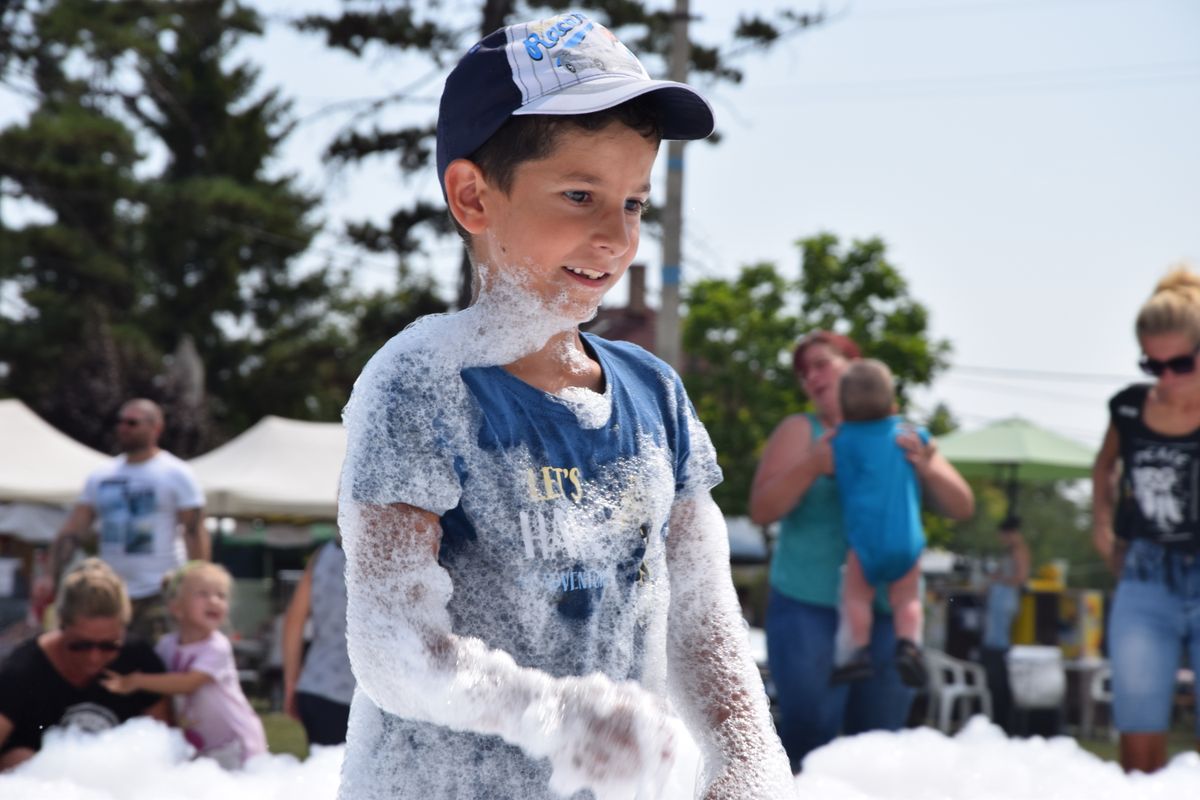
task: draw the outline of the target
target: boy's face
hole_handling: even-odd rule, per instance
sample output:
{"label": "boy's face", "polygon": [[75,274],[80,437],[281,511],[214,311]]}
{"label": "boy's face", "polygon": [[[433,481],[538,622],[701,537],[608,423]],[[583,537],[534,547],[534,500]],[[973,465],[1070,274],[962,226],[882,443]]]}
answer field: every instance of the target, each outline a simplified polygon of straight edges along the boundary
{"label": "boy's face", "polygon": [[[508,194],[493,186],[485,188],[486,230],[475,242],[476,261],[500,272],[506,281],[513,281],[554,311],[583,322],[593,315],[603,295],[620,279],[637,253],[641,216],[650,191],[650,174],[658,146],[623,124],[615,123],[595,132],[569,128],[560,132],[551,156],[518,165]],[[480,272],[485,292],[493,280],[485,269]]]}

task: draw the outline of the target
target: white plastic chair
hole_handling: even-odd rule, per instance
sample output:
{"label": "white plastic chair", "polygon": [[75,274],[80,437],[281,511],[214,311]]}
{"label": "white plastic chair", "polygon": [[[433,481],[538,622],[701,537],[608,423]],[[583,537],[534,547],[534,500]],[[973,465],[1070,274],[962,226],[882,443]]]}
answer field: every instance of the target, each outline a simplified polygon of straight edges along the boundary
{"label": "white plastic chair", "polygon": [[1107,663],[1092,672],[1088,695],[1089,706],[1083,715],[1084,721],[1081,727],[1081,735],[1089,738],[1094,735],[1096,726],[1095,721],[1095,712],[1099,706],[1106,706],[1108,723],[1106,724],[1107,736],[1111,741],[1117,741],[1118,733],[1111,723],[1112,691],[1112,681],[1111,668]]}
{"label": "white plastic chair", "polygon": [[985,670],[982,665],[954,658],[941,651],[926,647],[924,653],[929,675],[928,693],[929,697],[927,722],[948,733],[967,721],[974,713],[981,713],[992,718],[992,699],[987,686]]}

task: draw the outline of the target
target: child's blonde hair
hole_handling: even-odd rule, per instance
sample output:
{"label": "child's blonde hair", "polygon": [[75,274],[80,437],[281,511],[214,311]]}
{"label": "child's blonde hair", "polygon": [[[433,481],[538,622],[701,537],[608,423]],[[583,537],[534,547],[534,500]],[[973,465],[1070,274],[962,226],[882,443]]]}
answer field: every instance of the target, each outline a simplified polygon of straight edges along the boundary
{"label": "child's blonde hair", "polygon": [[66,575],[57,602],[57,615],[61,627],[66,627],[81,619],[104,618],[119,618],[123,625],[128,625],[131,618],[131,606],[124,583],[108,564],[98,558],[90,557],[83,561]]}
{"label": "child's blonde hair", "polygon": [[1173,333],[1183,333],[1195,344],[1200,344],[1200,276],[1183,264],[1171,270],[1160,280],[1150,298],[1143,304],[1136,318],[1135,330],[1138,338]]}
{"label": "child's blonde hair", "polygon": [[163,592],[165,600],[169,603],[177,599],[187,579],[193,576],[202,576],[218,579],[226,585],[227,590],[232,588],[233,582],[232,576],[224,566],[213,562],[201,560],[191,560],[167,575],[163,582]]}

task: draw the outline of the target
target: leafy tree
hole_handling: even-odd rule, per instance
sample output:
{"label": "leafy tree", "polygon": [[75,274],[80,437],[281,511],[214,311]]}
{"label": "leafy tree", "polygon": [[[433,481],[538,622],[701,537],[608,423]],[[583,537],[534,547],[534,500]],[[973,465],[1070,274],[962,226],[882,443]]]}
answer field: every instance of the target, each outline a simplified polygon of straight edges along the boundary
{"label": "leafy tree", "polygon": [[949,343],[929,337],[926,308],[909,295],[906,283],[896,268],[886,261],[884,244],[877,239],[853,243],[842,251],[834,235],[826,233],[797,242],[803,254],[802,275],[794,282],[780,275],[773,263],[746,266],[734,281],[708,279],[692,285],[686,295],[687,312],[682,331],[683,347],[691,359],[684,380],[698,413],[714,440],[725,479],[714,495],[727,514],[744,514],[756,465],[769,434],[784,416],[804,409],[806,401],[797,388],[791,365],[791,352],[799,335],[818,328],[838,330],[852,336],[868,355],[882,359],[892,367],[901,385],[927,385],[948,359]]}
{"label": "leafy tree", "polygon": [[[1090,532],[1090,510],[1077,484],[1069,481],[1022,483],[1018,486],[1016,508],[1021,520],[1022,533],[1030,548],[1033,571],[1059,558],[1069,563],[1068,582],[1072,587],[1110,589],[1113,583],[1111,574],[1092,546]],[[976,514],[971,520],[953,525],[937,544],[953,552],[985,560],[999,556],[1001,549],[997,529],[1009,510],[1007,490],[1002,481],[973,479],[971,483],[976,499]]]}
{"label": "leafy tree", "polygon": [[725,478],[713,493],[725,513],[745,514],[751,481],[762,446],[779,419],[802,409],[804,402],[797,391],[788,355],[797,335],[797,320],[785,311],[792,306],[789,282],[768,262],[745,267],[735,280],[706,279],[689,286],[685,294],[686,310],[681,333],[683,352],[688,353],[689,365],[683,377],[690,397],[713,440]]}
{"label": "leafy tree", "polygon": [[[559,0],[520,3],[515,0],[484,0],[479,16],[472,19],[436,2],[422,8],[408,0],[344,0],[344,10],[336,16],[308,15],[297,21],[299,29],[322,34],[330,46],[362,57],[367,51],[383,49],[424,55],[430,62],[431,74],[391,96],[368,100],[344,132],[327,147],[327,158],[342,165],[377,158],[390,159],[405,176],[431,167],[435,148],[435,122],[432,111],[428,120],[396,128],[379,122],[382,111],[415,99],[415,92],[424,90],[432,78],[448,71],[473,42],[505,24],[548,16],[576,7],[575,3]],[[424,198],[396,211],[385,229],[370,222],[349,224],[346,235],[354,242],[375,252],[395,252],[404,266],[421,248],[421,243],[453,232],[441,201]],[[672,44],[672,10],[655,10],[639,0],[598,0],[589,5],[589,12],[611,29],[652,67],[665,64]],[[820,21],[822,17],[785,10],[774,12],[770,18],[747,11],[733,32],[733,41],[745,47],[767,48]],[[742,81],[743,74],[729,54],[712,45],[692,41],[689,67],[692,74],[733,82]],[[457,302],[460,308],[470,302],[469,266],[464,255]]]}
{"label": "leafy tree", "polygon": [[909,296],[907,284],[900,272],[886,259],[886,247],[878,237],[856,242],[840,251],[837,237],[828,232],[798,242],[802,255],[802,270],[798,287],[800,294],[799,330],[830,329],[847,335],[862,346],[865,355],[879,359],[890,366],[895,374],[902,405],[906,399],[906,387],[928,385],[948,363],[950,344],[943,340],[932,340],[928,333],[928,311],[923,304]]}

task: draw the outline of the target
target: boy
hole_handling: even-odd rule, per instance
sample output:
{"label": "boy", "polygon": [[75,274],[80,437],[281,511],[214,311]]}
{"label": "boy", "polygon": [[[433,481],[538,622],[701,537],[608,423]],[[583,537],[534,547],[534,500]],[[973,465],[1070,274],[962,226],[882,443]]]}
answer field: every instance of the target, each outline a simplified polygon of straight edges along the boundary
{"label": "boy", "polygon": [[347,556],[348,646],[356,681],[340,797],[432,800],[671,797],[669,770],[681,737],[666,692],[702,747],[706,798],[787,797],[794,787],[745,640],[728,570],[726,529],[708,491],[721,477],[711,445],[675,373],[641,349],[578,332],[634,257],[660,138],[703,139],[714,127],[710,108],[690,86],[650,80],[638,61],[610,32],[580,13],[497,30],[469,51],[447,79],[439,111],[437,160],[444,196],[475,265],[475,303],[458,314],[423,319],[385,345],[362,372],[344,416],[349,440],[338,514]]}
{"label": "boy", "polygon": [[[839,628],[835,668],[831,679],[834,684],[867,678],[871,673],[869,644],[875,586],[886,582],[897,639],[895,661],[901,680],[909,686],[922,687],[928,678],[919,646],[923,614],[919,594],[920,584],[919,555],[926,542],[920,517],[919,485],[912,465],[895,438],[908,427],[902,417],[897,416],[893,376],[885,364],[872,358],[853,362],[840,379],[839,392],[843,421],[832,440],[836,478],[850,547],[843,572],[841,622]],[[929,433],[923,427],[915,431],[923,443],[929,442]]]}

